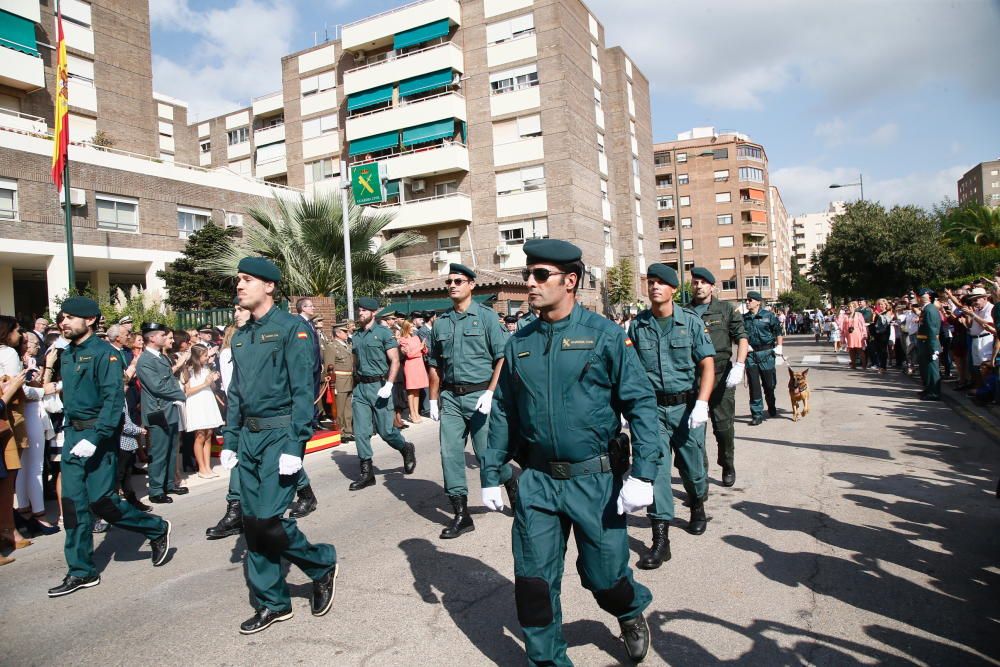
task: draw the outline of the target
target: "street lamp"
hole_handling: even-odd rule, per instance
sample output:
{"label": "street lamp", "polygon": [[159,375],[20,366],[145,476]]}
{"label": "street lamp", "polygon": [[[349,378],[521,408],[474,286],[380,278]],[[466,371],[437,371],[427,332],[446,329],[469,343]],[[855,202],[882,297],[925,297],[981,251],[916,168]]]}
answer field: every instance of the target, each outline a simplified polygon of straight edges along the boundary
{"label": "street lamp", "polygon": [[864,202],[863,185],[863,179],[862,174],[859,173],[859,181],[855,183],[836,184],[831,184],[828,188],[833,189],[847,187],[860,186],[860,201]]}

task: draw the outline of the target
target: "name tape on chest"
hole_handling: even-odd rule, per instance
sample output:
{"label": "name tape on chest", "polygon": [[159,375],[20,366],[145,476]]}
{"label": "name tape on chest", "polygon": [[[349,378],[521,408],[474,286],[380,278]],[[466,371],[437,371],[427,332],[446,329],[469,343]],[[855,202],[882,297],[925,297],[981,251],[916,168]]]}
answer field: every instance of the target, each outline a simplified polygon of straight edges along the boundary
{"label": "name tape on chest", "polygon": [[91,355],[87,355],[85,356],[81,356],[77,357],[76,361],[79,363],[83,363],[92,361],[94,357]]}
{"label": "name tape on chest", "polygon": [[531,351],[524,351],[517,354],[518,359],[519,358],[523,358],[527,357],[531,355]]}
{"label": "name tape on chest", "polygon": [[589,339],[579,338],[581,339],[564,338],[562,341],[561,346],[563,350],[574,350],[593,349],[595,345],[595,339]]}
{"label": "name tape on chest", "polygon": [[265,333],[261,334],[259,341],[262,343],[273,341],[279,339],[281,335],[278,331],[273,333]]}

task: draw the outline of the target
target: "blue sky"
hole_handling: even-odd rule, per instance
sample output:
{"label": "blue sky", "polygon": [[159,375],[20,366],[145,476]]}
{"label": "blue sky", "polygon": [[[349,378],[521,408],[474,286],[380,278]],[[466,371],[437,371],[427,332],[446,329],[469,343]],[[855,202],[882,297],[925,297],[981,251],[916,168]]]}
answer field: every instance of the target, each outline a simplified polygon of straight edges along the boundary
{"label": "blue sky", "polygon": [[[852,182],[863,172],[866,197],[888,204],[930,204],[956,194],[956,178],[978,162],[1000,156],[1000,0],[711,0],[590,0],[586,3],[606,29],[608,46],[621,45],[651,81],[654,140],[670,140],[679,132],[699,125],[739,130],[766,146],[773,184],[778,186],[791,215],[824,209],[831,197],[855,198],[857,189],[828,190],[831,182]],[[336,26],[406,3],[397,0],[149,0],[153,25],[154,89],[189,102],[192,114],[206,118],[247,104],[252,97],[280,89],[280,56],[311,46],[316,33],[323,40],[324,24],[333,36]]]}

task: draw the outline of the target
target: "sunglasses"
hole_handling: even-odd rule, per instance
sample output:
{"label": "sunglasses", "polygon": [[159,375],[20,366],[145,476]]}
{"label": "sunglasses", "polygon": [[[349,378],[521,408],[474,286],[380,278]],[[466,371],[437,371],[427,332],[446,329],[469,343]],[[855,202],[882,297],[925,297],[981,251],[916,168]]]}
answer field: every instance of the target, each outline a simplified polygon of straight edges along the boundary
{"label": "sunglasses", "polygon": [[457,285],[461,285],[470,281],[465,279],[452,279],[448,278],[450,279],[445,279],[444,283],[446,286]]}
{"label": "sunglasses", "polygon": [[533,277],[537,283],[545,283],[552,275],[565,275],[567,272],[555,272],[542,268],[538,268],[534,269],[523,269],[521,273],[522,279],[526,282],[531,277]]}

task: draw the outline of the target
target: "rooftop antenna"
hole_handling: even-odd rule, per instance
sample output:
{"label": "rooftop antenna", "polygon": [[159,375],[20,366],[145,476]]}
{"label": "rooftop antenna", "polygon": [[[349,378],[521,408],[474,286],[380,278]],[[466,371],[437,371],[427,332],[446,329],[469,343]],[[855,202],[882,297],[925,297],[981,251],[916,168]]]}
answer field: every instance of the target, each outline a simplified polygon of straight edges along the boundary
{"label": "rooftop antenna", "polygon": [[329,41],[328,30],[328,24],[325,20],[324,25],[324,42]]}
{"label": "rooftop antenna", "polygon": [[318,37],[317,32],[314,31],[314,46],[316,46],[318,42]]}

